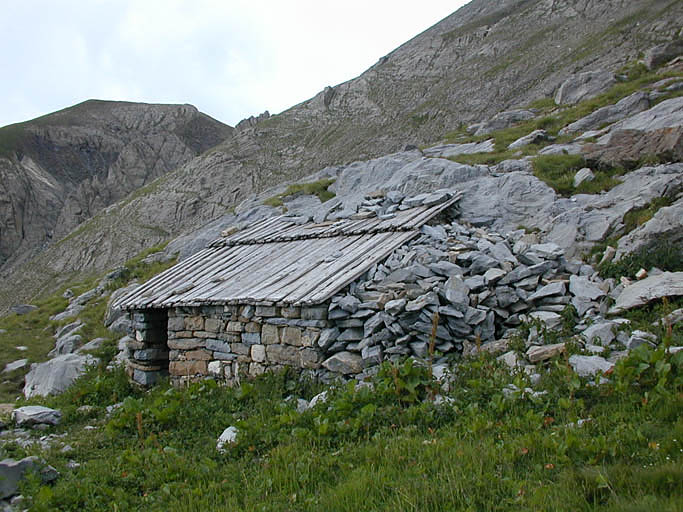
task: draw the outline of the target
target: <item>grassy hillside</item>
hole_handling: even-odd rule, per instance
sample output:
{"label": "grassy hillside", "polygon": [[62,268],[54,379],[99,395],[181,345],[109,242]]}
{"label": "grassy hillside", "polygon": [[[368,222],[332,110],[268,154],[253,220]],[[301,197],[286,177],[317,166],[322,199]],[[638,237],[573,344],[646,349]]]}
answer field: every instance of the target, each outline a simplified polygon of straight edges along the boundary
{"label": "grassy hillside", "polygon": [[[107,371],[104,364],[92,369],[62,396],[31,401],[63,410],[62,425],[33,433],[32,438],[61,433],[46,450],[9,441],[9,436],[0,448],[0,458],[40,455],[61,474],[53,485],[42,485],[38,478],[29,478],[21,490],[32,510],[174,510],[317,511],[398,510],[402,511],[481,510],[644,510],[678,511],[683,505],[683,351],[671,355],[667,347],[683,345],[683,325],[655,327],[660,344],[656,350],[642,345],[620,361],[607,377],[582,378],[573,372],[566,358],[580,349],[571,342],[569,352],[537,367],[541,379],[534,384],[524,370],[512,371],[488,353],[454,361],[447,383],[434,380],[429,360],[386,363],[376,377],[362,385],[338,383],[329,388],[291,371],[246,380],[232,389],[208,380],[178,390],[162,384],[146,392],[131,385],[123,370]],[[683,305],[683,298],[642,308],[628,314],[632,327],[653,330],[652,321]],[[220,454],[215,441],[227,426],[238,427],[237,441]],[[297,399],[308,399],[328,388],[328,400],[298,413]],[[566,314],[566,331],[546,336],[546,343],[566,340],[574,319]],[[510,346],[523,352],[527,325]],[[139,260],[130,264],[131,271],[144,277]],[[7,326],[10,336],[20,328]],[[58,307],[49,300],[44,307]]]}
{"label": "grassy hillside", "polygon": [[[327,402],[300,414],[292,397],[311,398],[321,387],[289,373],[263,376],[234,388],[220,388],[210,380],[181,390],[160,386],[147,393],[130,388],[123,372],[94,371],[66,394],[48,403],[63,409],[66,421],[54,432],[69,432],[63,441],[74,448],[66,453],[58,446],[42,455],[62,473],[54,486],[41,486],[36,479],[27,483],[22,492],[31,498],[32,510],[113,510],[159,510],[492,510],[681,510],[683,471],[683,357],[666,355],[664,349],[641,349],[619,364],[606,385],[577,377],[562,358],[551,362],[536,389],[548,391],[545,395],[515,391],[506,397],[501,390],[511,383],[522,389],[530,385],[524,373],[511,374],[490,356],[477,357],[459,365],[444,402],[438,405],[430,399],[438,389],[426,366],[385,366],[370,387],[336,386]],[[223,454],[216,451],[216,439],[229,424],[239,427],[238,441]],[[1,455],[19,457],[35,452],[6,443]],[[104,407],[124,399],[123,405],[108,417]]]}
{"label": "grassy hillside", "polygon": [[[61,327],[74,321],[76,317],[58,321],[51,320],[50,317],[65,310],[69,302],[62,294],[69,288],[74,297],[97,286],[103,276],[92,276],[73,281],[61,287],[58,291],[39,298],[33,303],[39,308],[24,315],[11,314],[0,319],[0,371],[8,363],[21,359],[28,359],[28,363],[25,367],[3,374],[0,383],[0,402],[13,401],[20,395],[24,385],[24,377],[32,363],[46,361],[48,352],[55,346],[54,334]],[[106,283],[107,289],[104,294],[93,297],[86,303],[83,311],[76,316],[85,324],[78,332],[83,338],[84,343],[95,338],[104,338],[102,355],[111,358],[115,351],[116,334],[106,329],[103,322],[110,291],[126,285],[134,279],[143,281],[171,266],[174,262],[158,263],[146,263],[142,260],[150,254],[161,250],[164,246],[156,246],[144,251],[125,264],[124,277]]]}

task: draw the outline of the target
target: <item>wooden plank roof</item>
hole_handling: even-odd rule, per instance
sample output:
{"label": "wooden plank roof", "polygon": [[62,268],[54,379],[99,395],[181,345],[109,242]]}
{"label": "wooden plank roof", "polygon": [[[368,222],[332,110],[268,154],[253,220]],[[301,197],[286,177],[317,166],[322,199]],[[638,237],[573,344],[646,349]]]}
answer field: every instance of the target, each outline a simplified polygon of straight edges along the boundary
{"label": "wooden plank roof", "polygon": [[205,249],[153,278],[116,302],[115,307],[126,309],[150,309],[189,306],[235,304],[275,305],[312,305],[322,303],[365,272],[373,265],[387,257],[392,251],[418,235],[420,226],[458,200],[457,196],[443,203],[399,211],[394,218],[382,219],[377,217],[298,225],[286,217],[268,218],[241,232],[214,241]]}

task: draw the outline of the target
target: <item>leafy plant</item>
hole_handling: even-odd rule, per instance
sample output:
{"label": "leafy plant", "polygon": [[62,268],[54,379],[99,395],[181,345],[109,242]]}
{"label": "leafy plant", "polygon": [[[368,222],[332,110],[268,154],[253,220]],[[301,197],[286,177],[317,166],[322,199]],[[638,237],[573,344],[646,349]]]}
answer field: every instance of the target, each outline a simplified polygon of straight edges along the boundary
{"label": "leafy plant", "polygon": [[408,359],[400,365],[388,362],[384,362],[381,366],[378,375],[378,391],[386,396],[395,396],[398,403],[403,405],[416,403],[423,400],[433,392],[434,388],[434,382],[432,378],[428,367],[414,364],[413,359]]}
{"label": "leafy plant", "polygon": [[618,362],[614,371],[616,391],[622,391],[635,385],[642,393],[642,404],[656,404],[663,400],[670,400],[675,393],[683,391],[683,352],[679,351],[671,355],[665,346],[661,346],[655,349],[644,343],[631,351],[628,356]]}

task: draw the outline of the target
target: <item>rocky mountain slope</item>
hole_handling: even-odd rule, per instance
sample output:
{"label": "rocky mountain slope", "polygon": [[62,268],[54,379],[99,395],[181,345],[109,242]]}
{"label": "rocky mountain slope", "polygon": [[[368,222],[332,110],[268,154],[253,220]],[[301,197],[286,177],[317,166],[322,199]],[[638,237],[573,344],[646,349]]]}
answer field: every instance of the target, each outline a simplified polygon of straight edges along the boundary
{"label": "rocky mountain slope", "polygon": [[142,249],[220,218],[251,194],[258,193],[275,184],[301,178],[326,167],[372,158],[399,150],[409,144],[435,143],[448,132],[473,122],[482,121],[507,108],[519,106],[553,95],[567,77],[584,70],[617,70],[651,46],[679,37],[683,12],[681,2],[673,1],[518,0],[499,2],[475,0],[388,55],[359,77],[325,91],[277,116],[263,116],[240,123],[238,131],[219,146],[190,161],[100,213],[33,260],[5,274],[0,289],[13,289],[12,297],[0,297],[0,309],[46,285],[70,273],[103,269],[116,265]]}
{"label": "rocky mountain slope", "polygon": [[77,226],[101,210],[222,141],[232,133],[231,128],[199,112],[191,105],[154,105],[90,100],[70,108],[30,121],[0,128],[0,265],[9,260],[25,259],[40,247],[62,238]]}

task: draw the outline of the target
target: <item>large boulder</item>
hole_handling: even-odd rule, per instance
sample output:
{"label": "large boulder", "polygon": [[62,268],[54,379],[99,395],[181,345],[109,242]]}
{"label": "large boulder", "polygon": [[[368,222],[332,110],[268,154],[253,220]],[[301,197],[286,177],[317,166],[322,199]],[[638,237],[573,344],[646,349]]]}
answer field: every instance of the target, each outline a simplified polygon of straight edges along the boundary
{"label": "large boulder", "polygon": [[583,100],[594,97],[604,92],[617,82],[613,73],[606,71],[591,71],[578,74],[571,77],[561,84],[555,96],[555,103],[559,105],[568,104],[575,104]]}
{"label": "large boulder", "polygon": [[683,296],[683,272],[664,272],[658,275],[651,276],[625,287],[616,300],[615,304],[609,311],[610,314],[617,314],[630,309],[647,304],[652,301],[666,297]]}
{"label": "large boulder", "polygon": [[60,423],[62,415],[61,411],[42,406],[35,406],[31,405],[18,408],[12,411],[12,418],[18,427],[43,424],[44,425],[56,425]]}
{"label": "large boulder", "polygon": [[650,220],[619,240],[615,260],[621,259],[624,255],[642,250],[653,245],[658,242],[664,241],[668,244],[683,249],[683,198],[672,205],[668,207],[664,207],[658,210]]}
{"label": "large boulder", "polygon": [[60,355],[72,353],[76,351],[80,347],[82,343],[82,336],[78,334],[69,335],[60,337],[56,342],[55,348],[48,353],[49,357],[54,357]]}
{"label": "large boulder", "polygon": [[26,398],[30,398],[36,396],[44,396],[61,393],[69,387],[77,378],[83,374],[88,365],[96,364],[98,360],[94,357],[90,355],[78,354],[64,354],[45,362],[31,365],[31,369],[25,378],[25,385],[23,391]]}
{"label": "large boulder", "polygon": [[57,478],[58,472],[50,466],[47,466],[36,457],[27,457],[18,461],[11,459],[5,459],[0,462],[0,499],[5,499],[18,494],[20,482],[28,472],[33,471],[39,473],[43,483],[49,483]]}

